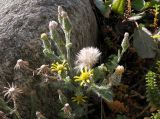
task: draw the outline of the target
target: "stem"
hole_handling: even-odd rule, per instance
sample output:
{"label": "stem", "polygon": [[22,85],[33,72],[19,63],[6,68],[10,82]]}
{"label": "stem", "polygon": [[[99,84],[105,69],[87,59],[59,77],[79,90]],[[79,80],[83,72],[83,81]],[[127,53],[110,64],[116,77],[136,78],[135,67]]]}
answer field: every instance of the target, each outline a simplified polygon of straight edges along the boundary
{"label": "stem", "polygon": [[118,56],[117,66],[120,61],[125,51],[123,49],[119,57]]}
{"label": "stem", "polygon": [[70,64],[70,47],[67,46],[70,44],[70,33],[69,32],[67,33],[66,31],[65,35],[66,39],[66,45],[67,55],[67,59]]}
{"label": "stem", "polygon": [[103,109],[102,98],[101,99],[101,119],[103,119]]}
{"label": "stem", "polygon": [[66,44],[67,58],[67,59],[69,66],[70,70],[72,70],[71,67],[72,69],[71,64],[71,58],[70,60],[71,55],[70,50],[70,46],[69,45],[71,44],[70,40],[71,32],[69,31],[70,32],[65,32]]}
{"label": "stem", "polygon": [[12,98],[14,105],[14,111],[13,111],[17,117],[18,119],[22,119],[17,109],[16,99],[14,97]]}
{"label": "stem", "polygon": [[64,53],[63,53],[61,48],[60,47],[60,41],[61,41],[58,34],[56,30],[52,31],[50,31],[51,37],[51,38],[54,42],[60,56],[64,59],[65,57],[64,58]]}

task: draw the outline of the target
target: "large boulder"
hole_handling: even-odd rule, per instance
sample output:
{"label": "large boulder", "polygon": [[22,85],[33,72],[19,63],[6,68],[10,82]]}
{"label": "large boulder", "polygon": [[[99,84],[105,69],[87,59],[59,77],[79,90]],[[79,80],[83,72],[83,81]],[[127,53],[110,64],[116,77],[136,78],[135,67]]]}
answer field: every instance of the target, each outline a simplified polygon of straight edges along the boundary
{"label": "large boulder", "polygon": [[[53,20],[57,20],[57,8],[59,4],[67,11],[73,26],[72,39],[71,39],[73,44],[72,55],[73,57],[83,46],[91,46],[96,44],[97,32],[97,26],[95,17],[90,4],[89,0],[0,0],[0,89],[1,91],[4,85],[6,86],[6,82],[18,82],[12,79],[20,80],[16,77],[17,73],[14,72],[14,66],[18,59],[28,60],[33,69],[40,67],[40,65],[45,63],[44,56],[42,52],[43,48],[41,46],[41,42],[39,38],[41,33],[48,32],[48,25],[49,21]],[[41,88],[32,85],[32,87],[27,89],[19,101],[19,110],[23,119],[35,118],[35,110],[42,111],[49,119],[58,118],[56,115],[57,106],[56,102],[58,98],[53,92],[54,89],[47,88],[45,91],[45,87]],[[23,78],[27,80],[33,76],[27,77],[27,74],[26,77],[20,77],[21,80],[25,80]]]}
{"label": "large boulder", "polygon": [[42,51],[41,42],[39,39],[40,34],[43,32],[48,32],[48,22],[52,20],[57,20],[57,6],[60,5],[67,11],[73,25],[72,39],[73,45],[72,55],[76,53],[81,48],[85,46],[96,45],[97,27],[96,20],[90,4],[89,0],[0,0],[0,81],[11,80],[13,79],[13,68],[16,63],[17,59],[21,59],[28,60],[33,66],[37,67],[44,62]]}

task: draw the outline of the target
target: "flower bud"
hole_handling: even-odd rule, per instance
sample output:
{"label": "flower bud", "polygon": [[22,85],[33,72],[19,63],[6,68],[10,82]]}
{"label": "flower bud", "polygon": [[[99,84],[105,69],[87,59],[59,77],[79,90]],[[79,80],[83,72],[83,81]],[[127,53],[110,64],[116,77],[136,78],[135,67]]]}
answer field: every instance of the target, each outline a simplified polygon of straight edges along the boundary
{"label": "flower bud", "polygon": [[63,10],[62,6],[58,6],[58,14],[60,15]]}
{"label": "flower bud", "polygon": [[62,91],[59,89],[57,91],[59,95],[63,95]]}
{"label": "flower bud", "polygon": [[64,113],[70,115],[71,115],[71,110],[72,110],[69,104],[67,103],[66,103],[63,108]]}
{"label": "flower bud", "polygon": [[127,32],[125,32],[124,37],[129,37],[129,33]]}
{"label": "flower bud", "polygon": [[128,48],[130,44],[129,43],[129,33],[127,32],[125,32],[124,37],[122,41],[121,46],[124,51],[125,52]]}
{"label": "flower bud", "polygon": [[61,13],[61,17],[65,18],[69,17],[68,16],[67,12],[63,11]]}
{"label": "flower bud", "polygon": [[38,119],[47,119],[40,113],[42,112],[36,111],[36,115]]}
{"label": "flower bud", "polygon": [[50,32],[51,30],[55,30],[58,26],[58,23],[55,21],[50,21],[49,24],[49,28]]}
{"label": "flower bud", "polygon": [[17,62],[14,68],[15,69],[27,68],[29,65],[28,61],[23,61],[22,59],[18,59],[20,60],[17,60]]}
{"label": "flower bud", "polygon": [[124,67],[120,65],[116,67],[118,68],[115,69],[115,73],[118,75],[122,75],[124,72]]}
{"label": "flower bud", "polygon": [[46,33],[42,33],[41,35],[41,39],[44,40],[48,40],[48,37]]}

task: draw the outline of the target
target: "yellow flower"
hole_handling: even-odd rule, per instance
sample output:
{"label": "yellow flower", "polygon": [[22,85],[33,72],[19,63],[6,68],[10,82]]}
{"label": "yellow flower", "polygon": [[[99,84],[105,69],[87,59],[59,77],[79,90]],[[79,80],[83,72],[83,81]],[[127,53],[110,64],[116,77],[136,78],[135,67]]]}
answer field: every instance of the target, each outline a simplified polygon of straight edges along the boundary
{"label": "yellow flower", "polygon": [[86,101],[87,96],[79,95],[77,95],[71,98],[73,102],[77,102],[75,103],[80,104],[87,102]]}
{"label": "yellow flower", "polygon": [[81,82],[80,85],[82,86],[87,83],[90,83],[90,78],[91,78],[93,74],[93,70],[87,70],[87,67],[85,67],[83,71],[82,69],[81,72],[80,76],[76,76],[74,77],[76,82]]}
{"label": "yellow flower", "polygon": [[67,66],[66,68],[67,64],[64,60],[63,63],[57,63],[59,62],[53,63],[52,63],[51,67],[51,71],[54,71],[58,73],[59,74],[60,74],[64,71],[67,70]]}

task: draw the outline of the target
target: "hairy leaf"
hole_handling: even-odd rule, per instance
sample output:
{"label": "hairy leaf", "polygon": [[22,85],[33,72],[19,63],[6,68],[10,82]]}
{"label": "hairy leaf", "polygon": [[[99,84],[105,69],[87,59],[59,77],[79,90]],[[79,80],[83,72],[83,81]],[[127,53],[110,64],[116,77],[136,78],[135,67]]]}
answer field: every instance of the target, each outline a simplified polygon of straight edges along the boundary
{"label": "hairy leaf", "polygon": [[154,58],[156,54],[157,47],[156,43],[155,43],[153,38],[147,33],[150,33],[145,30],[147,29],[139,28],[137,29],[135,29],[133,36],[134,42],[133,40],[133,44],[138,54],[141,58]]}
{"label": "hairy leaf", "polygon": [[110,101],[114,100],[111,98],[113,98],[113,94],[109,87],[105,86],[101,86],[95,85],[90,88],[97,94],[97,95],[101,97],[105,100],[110,102]]}

